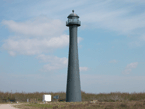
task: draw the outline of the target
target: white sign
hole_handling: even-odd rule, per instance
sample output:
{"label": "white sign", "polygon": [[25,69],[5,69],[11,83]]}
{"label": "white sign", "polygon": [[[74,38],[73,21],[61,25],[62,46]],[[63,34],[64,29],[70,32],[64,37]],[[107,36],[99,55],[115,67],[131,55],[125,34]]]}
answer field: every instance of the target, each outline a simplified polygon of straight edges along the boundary
{"label": "white sign", "polygon": [[44,103],[46,101],[51,101],[51,95],[47,94],[43,95],[43,99]]}

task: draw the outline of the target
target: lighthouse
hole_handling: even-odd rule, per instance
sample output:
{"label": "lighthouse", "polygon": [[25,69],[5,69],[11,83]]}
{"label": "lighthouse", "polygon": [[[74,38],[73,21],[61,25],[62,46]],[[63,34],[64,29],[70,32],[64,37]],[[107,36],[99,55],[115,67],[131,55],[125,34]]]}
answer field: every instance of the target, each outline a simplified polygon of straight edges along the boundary
{"label": "lighthouse", "polygon": [[75,11],[73,9],[72,12],[67,18],[68,18],[68,21],[66,21],[66,26],[70,27],[69,28],[69,47],[68,64],[67,80],[66,97],[66,102],[80,102],[82,101],[81,94],[80,78],[79,69],[78,51],[77,38],[77,27],[81,25],[81,22],[79,20],[79,16],[73,12]]}

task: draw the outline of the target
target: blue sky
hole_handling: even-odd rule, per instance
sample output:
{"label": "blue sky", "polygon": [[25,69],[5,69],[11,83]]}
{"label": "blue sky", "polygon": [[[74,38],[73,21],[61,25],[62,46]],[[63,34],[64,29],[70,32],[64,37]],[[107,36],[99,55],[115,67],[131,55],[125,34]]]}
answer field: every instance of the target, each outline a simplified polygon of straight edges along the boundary
{"label": "blue sky", "polygon": [[137,93],[145,91],[144,82],[145,84],[145,50],[144,52],[145,44],[145,0],[98,0],[94,1],[86,0],[42,0],[44,1],[36,0],[1,0],[0,3],[0,90],[4,92],[25,92],[66,92],[67,69],[68,61],[69,39],[69,29],[66,25],[67,17],[73,11],[80,16],[81,25],[78,29],[78,49],[81,85],[81,90],[90,93],[97,93],[124,92],[131,93],[135,92]]}

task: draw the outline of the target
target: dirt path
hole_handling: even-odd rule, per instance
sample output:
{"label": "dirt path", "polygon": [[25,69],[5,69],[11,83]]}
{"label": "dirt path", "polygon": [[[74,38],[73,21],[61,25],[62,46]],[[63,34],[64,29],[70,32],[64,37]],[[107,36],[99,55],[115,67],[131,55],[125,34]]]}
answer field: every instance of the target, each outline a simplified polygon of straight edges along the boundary
{"label": "dirt path", "polygon": [[14,105],[19,105],[24,103],[17,103],[19,104],[15,103],[11,104],[12,103],[6,104],[7,103],[3,104],[0,104],[0,109],[18,109],[20,108],[15,108]]}
{"label": "dirt path", "polygon": [[13,108],[13,104],[0,104],[0,109],[19,109],[14,107]]}

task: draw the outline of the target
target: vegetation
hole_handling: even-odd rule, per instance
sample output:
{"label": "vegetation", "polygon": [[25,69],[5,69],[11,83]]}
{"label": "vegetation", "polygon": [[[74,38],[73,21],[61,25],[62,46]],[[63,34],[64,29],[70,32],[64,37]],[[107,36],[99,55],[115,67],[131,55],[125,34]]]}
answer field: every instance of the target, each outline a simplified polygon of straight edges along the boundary
{"label": "vegetation", "polygon": [[[18,105],[15,107],[18,107],[22,109],[75,109],[97,109],[135,109],[139,108],[140,109],[145,109],[145,93],[130,93],[132,94],[126,93],[122,93],[118,92],[112,93],[102,93],[98,94],[86,93],[83,90],[82,93],[82,102],[65,102],[66,94],[65,92],[59,92],[55,93],[51,92],[44,92],[38,93],[40,92],[30,93],[16,93],[0,92],[0,103],[4,103],[9,101],[14,102],[18,101],[19,102],[23,103],[22,105]],[[51,94],[52,96],[52,102],[50,102],[43,104],[42,102],[42,98],[43,94]],[[57,100],[53,99],[53,96],[55,96],[58,95],[61,97]],[[89,101],[94,101],[92,100],[97,100],[95,103]],[[27,99],[30,99],[30,102],[27,103]]]}

